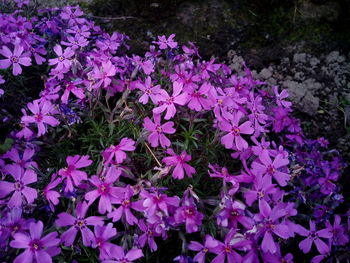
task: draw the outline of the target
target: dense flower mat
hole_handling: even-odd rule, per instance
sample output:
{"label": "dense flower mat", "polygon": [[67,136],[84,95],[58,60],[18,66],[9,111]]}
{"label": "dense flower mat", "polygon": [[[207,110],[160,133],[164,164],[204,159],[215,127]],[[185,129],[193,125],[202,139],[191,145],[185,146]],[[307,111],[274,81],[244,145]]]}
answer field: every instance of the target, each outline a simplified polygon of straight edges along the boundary
{"label": "dense flower mat", "polygon": [[[349,257],[349,231],[348,200],[344,200],[338,180],[344,167],[339,152],[328,148],[328,141],[322,137],[316,140],[305,139],[298,119],[293,116],[287,91],[254,79],[245,64],[245,75],[238,75],[227,66],[212,59],[204,62],[193,42],[180,46],[173,35],[157,37],[143,57],[133,55],[127,43],[128,37],[115,31],[111,36],[84,15],[79,7],[38,10],[28,7],[28,1],[16,0],[17,10],[12,2],[0,14],[0,61],[1,105],[19,104],[21,116],[10,119],[11,130],[4,135],[0,163],[0,244],[2,261],[19,263],[80,262],[206,262],[220,263],[227,262],[345,262]],[[22,86],[34,100],[22,104],[12,96],[23,91],[10,89],[11,84],[23,79]],[[28,87],[24,76],[38,76],[38,87]]]}

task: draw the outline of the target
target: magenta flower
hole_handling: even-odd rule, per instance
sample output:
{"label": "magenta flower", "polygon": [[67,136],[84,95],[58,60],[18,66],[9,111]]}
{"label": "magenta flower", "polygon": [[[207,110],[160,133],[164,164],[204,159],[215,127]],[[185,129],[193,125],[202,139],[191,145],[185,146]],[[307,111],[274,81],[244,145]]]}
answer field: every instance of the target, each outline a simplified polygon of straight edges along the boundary
{"label": "magenta flower", "polygon": [[82,156],[78,155],[74,155],[76,156],[69,156],[66,158],[67,166],[68,167],[60,169],[58,173],[62,178],[62,180],[66,180],[66,185],[64,191],[67,192],[72,192],[74,188],[73,185],[78,186],[82,180],[87,180],[87,176],[86,172],[78,170],[80,168],[89,167],[92,163],[92,162],[87,155]]}
{"label": "magenta flower", "polygon": [[243,260],[242,259],[241,255],[236,252],[235,249],[244,250],[245,250],[249,249],[250,245],[250,241],[243,239],[236,238],[238,239],[233,242],[232,241],[233,238],[236,233],[236,229],[231,229],[226,235],[224,242],[225,243],[219,242],[218,241],[218,245],[210,250],[212,252],[218,255],[210,262],[213,263],[223,263],[227,262],[229,263],[240,262]]}
{"label": "magenta flower", "polygon": [[4,242],[3,245],[7,239],[17,233],[21,233],[24,234],[29,228],[29,223],[31,222],[30,218],[29,220],[22,218],[22,209],[20,208],[12,208],[11,210],[6,213],[4,211],[3,215],[2,220],[0,220],[1,231],[0,232],[1,233],[0,238],[0,243]]}
{"label": "magenta flower", "polygon": [[158,114],[153,114],[154,122],[151,121],[149,117],[146,117],[143,124],[145,129],[151,132],[151,133],[148,137],[148,141],[151,145],[152,147],[156,147],[159,145],[159,141],[161,146],[161,147],[165,148],[170,146],[171,144],[170,140],[163,134],[171,134],[175,133],[176,130],[173,128],[174,124],[172,121],[167,122],[161,125],[161,116]]}
{"label": "magenta flower", "polygon": [[96,226],[98,225],[103,226],[103,218],[95,216],[86,217],[86,213],[89,207],[86,202],[80,202],[76,207],[75,211],[77,216],[75,217],[65,212],[58,214],[58,218],[55,222],[57,226],[61,227],[68,226],[72,226],[61,235],[61,240],[66,247],[72,245],[75,239],[79,230],[81,233],[84,246],[90,246],[90,244],[94,242],[95,238],[93,233],[88,227],[89,225]]}
{"label": "magenta flower", "polygon": [[47,53],[45,48],[41,47],[35,47],[37,48],[31,47],[30,50],[35,59],[36,63],[39,65],[40,65],[44,62],[47,60],[41,56],[43,55],[47,55],[45,54]]}
{"label": "magenta flower", "polygon": [[127,185],[125,189],[123,189],[122,193],[119,194],[114,202],[116,204],[120,204],[120,206],[113,211],[107,214],[108,218],[112,218],[113,223],[114,222],[119,221],[123,215],[125,215],[126,221],[129,225],[133,225],[138,222],[137,218],[132,214],[131,209],[131,208],[137,211],[143,212],[145,209],[143,206],[143,201],[141,200],[134,202],[130,201],[134,195],[134,189],[129,185]]}
{"label": "magenta flower", "polygon": [[322,193],[327,195],[335,191],[336,187],[335,182],[338,180],[339,174],[337,171],[332,171],[330,167],[327,166],[323,168],[325,175],[322,177],[318,179],[318,183],[319,183],[321,187],[320,190]]}
{"label": "magenta flower", "polygon": [[205,261],[205,257],[209,250],[210,251],[211,251],[219,245],[218,241],[213,238],[212,236],[208,235],[206,235],[204,245],[203,245],[196,241],[190,241],[192,242],[188,245],[188,249],[194,251],[198,251],[198,252],[193,259],[196,262],[200,263],[204,263]]}
{"label": "magenta flower", "polygon": [[68,20],[68,23],[70,26],[78,24],[82,24],[85,23],[86,19],[79,17],[82,16],[84,14],[78,6],[74,7],[68,6],[66,7],[64,7],[60,15],[62,19],[67,20]]}
{"label": "magenta flower", "polygon": [[15,165],[20,167],[28,169],[29,168],[37,168],[37,166],[36,162],[32,161],[32,158],[35,152],[34,150],[30,148],[26,148],[21,156],[20,155],[19,151],[14,147],[13,148],[2,156],[2,158],[7,158],[14,162],[14,164],[10,164],[5,166],[5,170],[11,169],[11,166]]}
{"label": "magenta flower", "polygon": [[62,182],[62,178],[57,178],[57,174],[53,174],[51,178],[51,180],[49,184],[44,188],[43,193],[44,197],[48,200],[51,210],[54,211],[54,206],[55,206],[59,203],[59,199],[60,195],[57,191],[53,190],[59,184]]}
{"label": "magenta flower", "polygon": [[286,166],[289,162],[288,158],[284,158],[282,154],[278,154],[275,158],[273,162],[271,159],[268,150],[264,150],[259,156],[260,163],[256,161],[252,164],[253,169],[256,170],[256,173],[261,173],[264,175],[272,176],[277,181],[279,185],[284,186],[286,186],[288,181],[290,180],[290,175],[286,173],[279,170],[280,169]]}
{"label": "magenta flower", "polygon": [[248,148],[248,143],[242,138],[241,134],[252,134],[254,133],[254,129],[250,126],[253,124],[249,121],[244,122],[243,124],[239,125],[240,120],[243,116],[244,114],[240,111],[239,111],[235,114],[234,114],[233,118],[230,123],[225,120],[222,120],[219,124],[220,129],[223,131],[229,132],[221,138],[221,143],[225,145],[225,148],[230,149],[232,149],[234,144],[235,144],[235,146],[239,151]]}
{"label": "magenta flower", "polygon": [[311,249],[313,243],[315,244],[317,249],[321,254],[325,254],[329,252],[331,248],[320,238],[324,238],[328,239],[332,238],[333,235],[330,228],[326,228],[318,231],[316,229],[315,221],[309,220],[310,230],[306,230],[303,226],[299,226],[298,234],[299,234],[306,237],[308,237],[299,243],[299,247],[304,253],[308,253]]}
{"label": "magenta flower", "polygon": [[104,261],[101,263],[131,263],[140,258],[143,257],[143,254],[141,249],[136,249],[136,248],[129,250],[125,255],[125,252],[123,248],[119,246],[113,246],[110,250],[110,259]]}
{"label": "magenta flower", "polygon": [[37,181],[37,175],[33,170],[29,169],[24,170],[24,169],[18,166],[12,166],[12,168],[7,171],[11,174],[15,181],[14,183],[6,181],[0,181],[0,198],[4,198],[13,192],[13,194],[7,204],[9,208],[17,207],[21,207],[23,202],[23,197],[25,198],[28,204],[32,204],[37,197],[37,191],[33,188],[26,186],[33,183]]}
{"label": "magenta flower", "polygon": [[140,197],[144,198],[143,199],[143,203],[144,211],[148,218],[155,217],[157,212],[161,211],[164,215],[169,216],[169,207],[178,207],[180,202],[180,201],[179,197],[175,196],[173,197],[169,197],[165,194],[160,193],[157,191],[154,193],[150,193],[144,190],[143,189],[140,193]]}
{"label": "magenta flower", "polygon": [[112,62],[108,60],[107,62],[102,62],[102,64],[100,68],[96,67],[94,69],[92,75],[96,83],[93,88],[97,88],[101,86],[105,88],[109,86],[112,82],[112,77],[115,76],[116,72],[116,68],[112,63]]}
{"label": "magenta flower", "polygon": [[273,238],[273,234],[274,234],[283,239],[286,239],[290,237],[289,233],[289,229],[287,225],[279,222],[279,219],[285,215],[286,211],[277,206],[272,209],[268,203],[264,200],[259,201],[259,207],[260,213],[255,217],[260,221],[262,221],[263,227],[259,230],[259,234],[264,234],[262,242],[261,247],[264,252],[269,252],[273,254],[278,250],[278,244],[276,244]]}
{"label": "magenta flower", "polygon": [[290,108],[292,105],[292,103],[288,101],[284,100],[284,99],[288,98],[289,95],[287,90],[285,89],[280,92],[282,93],[278,93],[278,88],[277,86],[273,86],[272,88],[276,98],[276,102],[278,106],[282,106],[286,108]]}
{"label": "magenta flower", "polygon": [[22,233],[16,233],[14,236],[14,240],[10,242],[10,246],[14,248],[23,248],[26,250],[24,252],[17,256],[13,262],[16,263],[52,263],[52,257],[60,253],[60,249],[58,246],[60,241],[57,237],[57,232],[52,232],[42,238],[43,224],[40,220],[36,223],[32,222],[29,226],[30,235]]}
{"label": "magenta flower", "polygon": [[167,92],[164,90],[160,90],[160,94],[158,97],[159,106],[153,109],[153,113],[155,114],[159,114],[165,111],[166,109],[166,114],[164,118],[168,120],[174,116],[176,112],[176,109],[175,104],[184,105],[187,103],[188,99],[188,94],[185,92],[181,93],[182,89],[183,89],[183,85],[175,81],[173,84],[173,92],[172,96],[169,96]]}
{"label": "magenta flower", "polygon": [[174,41],[175,34],[171,34],[167,39],[165,35],[161,36],[158,36],[158,41],[154,41],[152,42],[159,45],[159,49],[164,49],[168,48],[168,47],[172,49],[177,47],[178,43]]}
{"label": "magenta flower", "polygon": [[46,133],[47,129],[47,125],[49,125],[54,127],[58,125],[59,121],[51,115],[55,113],[56,113],[56,111],[53,104],[52,105],[50,101],[41,101],[35,100],[31,103],[28,103],[27,106],[34,116],[30,116],[28,115],[22,116],[21,121],[28,124],[30,123],[34,123],[37,125],[38,131],[38,136],[40,136]]}
{"label": "magenta flower", "polygon": [[197,111],[201,111],[202,109],[209,110],[211,107],[211,101],[207,98],[203,96],[207,96],[209,91],[212,87],[213,86],[209,83],[208,82],[204,82],[199,89],[189,93],[189,99],[188,106],[189,108]]}
{"label": "magenta flower", "polygon": [[133,151],[136,149],[134,140],[127,138],[123,138],[117,146],[112,145],[101,153],[105,161],[105,165],[110,163],[113,161],[113,157],[115,159],[116,163],[121,163],[125,160],[127,156],[125,152],[123,151]]}
{"label": "magenta flower", "polygon": [[174,217],[176,224],[178,224],[185,223],[186,229],[186,233],[190,233],[197,232],[198,230],[198,226],[201,225],[203,217],[204,217],[203,214],[199,213],[195,204],[193,200],[189,199],[187,199],[183,202],[184,204],[175,211]]}
{"label": "magenta flower", "polygon": [[97,198],[101,198],[100,199],[98,207],[99,214],[105,214],[106,211],[111,212],[112,208],[112,203],[117,202],[117,198],[124,193],[124,189],[119,187],[113,187],[113,183],[117,180],[118,176],[116,173],[107,173],[103,180],[97,176],[93,176],[89,179],[90,183],[94,185],[97,189],[91,191],[85,194],[85,198],[88,202],[89,207]]}
{"label": "magenta flower", "polygon": [[117,230],[114,228],[112,223],[109,223],[105,226],[96,225],[94,229],[95,236],[92,245],[93,248],[99,248],[99,259],[102,260],[110,258],[109,252],[114,245],[115,247],[115,245],[107,241],[117,235]]}
{"label": "magenta flower", "polygon": [[158,97],[160,93],[159,93],[161,88],[160,85],[153,86],[152,83],[151,77],[148,76],[145,81],[145,83],[141,82],[140,81],[135,84],[136,88],[137,88],[144,92],[142,96],[139,98],[139,102],[143,104],[147,104],[150,97],[154,104],[157,104],[158,102]]}
{"label": "magenta flower", "polygon": [[158,233],[156,227],[157,229],[158,224],[151,224],[143,220],[139,220],[138,225],[138,226],[144,233],[138,237],[138,245],[142,248],[146,245],[146,241],[152,253],[153,252],[157,250],[157,245],[154,239],[154,237],[160,236],[160,233]]}
{"label": "magenta flower", "polygon": [[85,38],[79,35],[75,35],[74,37],[72,36],[67,36],[67,40],[69,41],[61,41],[61,44],[67,46],[71,47],[73,50],[87,46],[89,43],[89,41]]}
{"label": "magenta flower", "polygon": [[254,183],[251,189],[244,193],[244,197],[246,201],[246,203],[250,206],[252,205],[254,201],[259,200],[259,202],[262,200],[267,199],[269,195],[274,194],[276,191],[275,184],[272,184],[271,179],[271,177],[266,175],[262,176],[261,174],[257,174],[255,177]]}
{"label": "magenta flower", "polygon": [[78,82],[70,82],[66,83],[65,88],[65,90],[62,96],[61,97],[61,101],[65,104],[67,104],[70,93],[72,93],[78,98],[81,100],[81,99],[85,98],[84,90],[83,88],[79,88],[75,85],[80,84],[79,80]]}
{"label": "magenta flower", "polygon": [[192,177],[192,174],[196,173],[196,169],[186,163],[187,162],[191,160],[191,156],[186,153],[186,151],[182,151],[181,155],[177,155],[172,149],[167,149],[167,154],[171,155],[171,156],[163,158],[162,162],[166,164],[168,166],[175,166],[175,167],[172,174],[173,178],[177,179],[181,179],[180,180],[184,178],[184,170],[186,171],[185,172],[188,177]]}
{"label": "magenta flower", "polygon": [[233,201],[231,199],[227,199],[225,202],[225,206],[224,207],[217,215],[217,224],[221,226],[226,227],[237,229],[237,227],[238,223],[242,224],[245,228],[250,229],[254,226],[254,222],[253,219],[245,215],[245,211],[246,207],[243,203],[237,200]]}
{"label": "magenta flower", "polygon": [[16,44],[14,48],[13,54],[11,51],[7,46],[3,46],[1,51],[0,49],[0,54],[6,57],[6,59],[1,59],[0,62],[0,69],[5,69],[11,66],[11,64],[13,68],[12,73],[16,76],[22,73],[22,69],[20,65],[26,66],[30,66],[31,64],[31,59],[27,53],[22,54],[24,50],[23,46],[21,45]]}
{"label": "magenta flower", "polygon": [[67,72],[70,68],[72,64],[70,58],[74,56],[74,50],[73,50],[69,47],[68,47],[63,51],[61,46],[60,45],[56,45],[54,48],[55,54],[59,57],[52,59],[49,60],[49,65],[57,65],[55,69],[55,70],[65,72]]}
{"label": "magenta flower", "polygon": [[326,221],[326,226],[332,233],[332,244],[336,245],[337,246],[341,245],[346,245],[349,241],[349,237],[345,228],[346,227],[341,224],[341,218],[339,215],[335,215],[334,217],[334,221],[333,225],[328,221]]}

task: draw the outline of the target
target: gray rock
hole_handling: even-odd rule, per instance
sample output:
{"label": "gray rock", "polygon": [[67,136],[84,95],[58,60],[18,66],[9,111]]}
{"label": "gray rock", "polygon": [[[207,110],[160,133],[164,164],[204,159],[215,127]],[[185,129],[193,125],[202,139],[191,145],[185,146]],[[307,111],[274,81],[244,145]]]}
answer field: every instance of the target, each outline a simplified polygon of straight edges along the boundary
{"label": "gray rock", "polygon": [[310,60],[310,65],[313,67],[317,66],[320,62],[320,60],[314,57],[313,56]]}
{"label": "gray rock", "polygon": [[302,53],[298,54],[299,53],[295,54],[294,54],[293,58],[293,62],[296,63],[305,63],[306,61],[306,53]]}
{"label": "gray rock", "polygon": [[302,86],[304,86],[306,90],[310,91],[313,94],[317,91],[321,89],[322,89],[322,84],[318,82],[315,81],[315,79],[309,78],[310,79],[306,79],[302,84]]}
{"label": "gray rock", "polygon": [[339,51],[332,51],[326,58],[325,62],[329,64],[332,63],[337,63],[335,62],[341,63],[345,61],[345,57],[339,54]]}
{"label": "gray rock", "polygon": [[269,69],[265,68],[263,69],[262,69],[259,75],[264,79],[265,79],[265,80],[270,78],[272,75],[271,71]]}
{"label": "gray rock", "polygon": [[319,106],[319,98],[314,96],[310,93],[306,93],[306,96],[302,99],[301,106],[302,107],[301,110],[310,115],[312,115],[316,114],[317,111]]}
{"label": "gray rock", "polygon": [[282,83],[282,87],[286,88],[288,89],[289,97],[294,103],[299,103],[301,100],[306,94],[306,89],[299,83],[295,81],[289,80],[287,80]]}

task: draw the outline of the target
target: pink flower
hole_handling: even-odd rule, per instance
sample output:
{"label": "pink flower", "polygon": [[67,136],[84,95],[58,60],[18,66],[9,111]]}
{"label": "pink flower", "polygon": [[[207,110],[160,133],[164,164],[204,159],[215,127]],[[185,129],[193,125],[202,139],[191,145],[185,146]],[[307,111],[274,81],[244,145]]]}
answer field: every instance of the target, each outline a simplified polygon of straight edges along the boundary
{"label": "pink flower", "polygon": [[153,109],[153,113],[155,114],[159,114],[167,110],[166,114],[164,118],[168,120],[174,116],[176,112],[176,109],[175,104],[184,105],[187,103],[188,99],[188,94],[185,92],[181,93],[182,89],[183,89],[183,85],[175,81],[173,84],[173,92],[172,96],[169,96],[167,92],[164,90],[160,90],[161,93],[158,97],[159,106]]}
{"label": "pink flower", "polygon": [[204,97],[205,96],[207,96],[209,91],[212,87],[212,86],[210,83],[206,82],[204,82],[199,89],[200,90],[195,90],[191,93],[189,93],[189,99],[188,106],[189,108],[197,111],[201,111],[202,109],[209,110],[211,106],[211,103],[209,99]]}
{"label": "pink flower", "polygon": [[92,75],[96,82],[96,83],[93,88],[97,88],[101,86],[105,88],[109,86],[112,82],[112,78],[111,77],[115,76],[116,72],[116,68],[112,63],[112,62],[108,60],[107,62],[102,62],[102,66],[99,68],[95,67]]}
{"label": "pink flower", "polygon": [[332,238],[333,234],[332,235],[331,229],[327,228],[317,231],[316,226],[314,222],[310,220],[309,223],[310,227],[309,231],[304,228],[301,226],[299,226],[298,234],[308,237],[299,243],[299,247],[304,253],[308,253],[311,249],[313,243],[315,244],[317,249],[321,254],[325,254],[329,252],[330,251],[330,247],[323,241],[319,238],[324,238],[328,239]]}
{"label": "pink flower", "polygon": [[72,93],[78,98],[81,100],[81,99],[85,98],[84,89],[80,88],[79,88],[76,86],[82,82],[77,81],[79,82],[67,82],[65,86],[66,89],[61,97],[61,101],[65,104],[69,101],[68,100],[70,93]]}
{"label": "pink flower", "polygon": [[154,237],[160,236],[160,232],[159,234],[156,229],[158,224],[151,224],[143,220],[139,220],[138,225],[138,226],[144,233],[138,237],[138,245],[142,248],[146,245],[146,241],[152,253],[153,252],[157,250],[157,245],[154,239]]}
{"label": "pink flower", "polygon": [[22,73],[22,69],[20,65],[26,66],[30,66],[31,64],[31,59],[28,55],[27,53],[22,54],[24,50],[23,46],[18,44],[16,44],[14,48],[13,54],[11,51],[7,46],[3,46],[1,51],[0,49],[0,54],[6,57],[6,59],[1,59],[0,62],[0,69],[5,69],[11,66],[12,64],[13,70],[13,75],[17,76],[18,75]]}
{"label": "pink flower", "polygon": [[260,162],[254,161],[252,165],[253,169],[258,173],[262,173],[263,175],[267,174],[269,176],[273,176],[276,180],[281,186],[286,186],[291,176],[287,173],[278,170],[286,166],[289,162],[288,158],[284,158],[282,154],[278,154],[275,158],[273,162],[271,159],[268,150],[263,150],[259,157]]}
{"label": "pink flower", "polygon": [[200,263],[204,263],[205,261],[205,257],[207,253],[215,248],[219,245],[218,241],[213,238],[212,236],[208,235],[205,236],[205,241],[204,245],[203,245],[196,241],[190,241],[192,242],[188,245],[188,249],[194,251],[198,251],[198,252],[193,259],[196,262]]}
{"label": "pink flower", "polygon": [[158,41],[154,41],[152,42],[159,45],[159,49],[165,49],[169,47],[172,49],[177,47],[178,43],[173,40],[175,36],[175,34],[171,34],[168,39],[167,39],[165,35],[161,36],[158,36]]}
{"label": "pink flower", "polygon": [[105,226],[96,225],[94,229],[95,235],[92,245],[93,249],[98,247],[100,253],[99,258],[100,260],[107,259],[111,256],[109,252],[112,248],[115,245],[107,241],[110,239],[116,236],[117,232],[118,231],[114,228],[112,223],[109,223]]}
{"label": "pink flower", "polygon": [[142,200],[134,202],[130,201],[134,195],[134,189],[129,185],[127,185],[125,189],[123,189],[122,193],[119,194],[114,203],[119,204],[121,205],[113,211],[107,214],[108,218],[112,218],[113,223],[114,222],[118,221],[121,219],[122,215],[125,215],[126,220],[129,225],[133,225],[138,222],[137,218],[132,214],[131,209],[131,208],[137,211],[144,211],[144,208],[142,204],[143,202]]}
{"label": "pink flower", "polygon": [[38,134],[36,135],[40,136],[46,133],[47,129],[47,125],[53,126],[54,127],[58,125],[59,121],[55,118],[50,115],[56,113],[56,111],[53,104],[52,105],[50,101],[40,101],[36,100],[31,103],[28,103],[27,106],[34,116],[22,116],[21,121],[28,124],[29,123],[34,123],[37,125],[38,129]]}
{"label": "pink flower", "polygon": [[174,216],[175,222],[178,224],[185,223],[186,229],[186,233],[190,233],[197,232],[200,225],[201,225],[203,217],[204,217],[203,214],[199,213],[196,206],[194,202],[194,201],[190,198],[183,202],[183,205],[176,210]]}
{"label": "pink flower", "polygon": [[97,198],[101,198],[100,199],[98,207],[99,214],[105,214],[106,211],[111,212],[112,210],[112,203],[116,203],[118,199],[117,198],[124,193],[124,188],[114,187],[113,184],[117,179],[118,175],[110,172],[106,174],[106,175],[102,181],[98,176],[93,176],[89,179],[90,183],[94,185],[97,189],[91,191],[85,194],[85,198],[88,202],[89,207]]}
{"label": "pink flower", "polygon": [[86,213],[89,207],[86,202],[82,202],[77,205],[75,211],[77,216],[75,217],[65,212],[59,214],[55,224],[60,227],[68,226],[72,226],[61,235],[61,239],[65,246],[71,246],[76,238],[78,231],[80,231],[82,236],[84,246],[89,246],[93,243],[95,238],[93,233],[88,227],[89,225],[96,226],[98,225],[103,226],[103,218],[95,216],[86,217]]}
{"label": "pink flower", "polygon": [[236,148],[239,150],[247,149],[248,147],[248,143],[242,138],[241,134],[253,134],[254,130],[251,126],[251,122],[249,121],[244,122],[243,124],[239,125],[240,120],[243,116],[243,113],[239,110],[234,116],[230,123],[225,120],[222,120],[219,124],[220,129],[223,131],[229,132],[221,138],[221,143],[225,145],[225,148],[230,149],[234,148],[233,147],[233,143],[235,143]]}
{"label": "pink flower", "polygon": [[30,148],[26,148],[21,156],[20,155],[19,151],[14,147],[13,148],[2,156],[2,158],[6,158],[9,159],[15,163],[13,164],[9,164],[4,167],[5,171],[8,171],[13,165],[28,169],[29,168],[37,168],[37,166],[36,162],[32,161],[33,156],[35,152],[34,150]]}
{"label": "pink flower", "polygon": [[131,263],[140,258],[143,257],[143,254],[141,249],[139,249],[135,248],[130,250],[125,254],[124,249],[121,247],[116,245],[112,247],[109,252],[111,258],[101,262],[104,263]]}
{"label": "pink flower", "polygon": [[172,149],[167,149],[167,154],[171,155],[171,156],[163,158],[162,162],[163,162],[168,166],[175,166],[175,167],[172,174],[173,178],[178,179],[183,179],[184,177],[184,170],[186,171],[185,172],[188,177],[192,177],[192,174],[196,173],[196,169],[186,163],[187,162],[191,160],[191,156],[186,153],[186,151],[182,151],[181,155],[177,155]]}
{"label": "pink flower", "polygon": [[41,238],[43,229],[43,224],[40,220],[36,223],[32,222],[29,226],[30,235],[22,233],[16,233],[14,236],[14,240],[10,242],[10,246],[16,248],[23,248],[26,250],[24,252],[17,256],[13,262],[16,263],[31,263],[35,262],[40,263],[52,263],[52,257],[60,253],[60,248],[58,247],[60,240],[56,237],[58,236],[57,232],[52,232]]}
{"label": "pink flower", "polygon": [[43,193],[43,194],[48,201],[50,206],[51,210],[54,211],[54,206],[58,204],[60,195],[57,191],[53,190],[56,186],[62,182],[62,178],[57,178],[57,174],[53,174],[51,178],[51,180],[49,184],[44,188]]}
{"label": "pink flower", "polygon": [[152,133],[148,136],[148,140],[152,147],[156,147],[159,145],[159,141],[161,146],[161,147],[165,148],[170,146],[171,144],[170,140],[163,134],[171,134],[175,133],[176,130],[173,128],[174,124],[172,121],[167,122],[161,125],[160,120],[161,122],[161,116],[154,113],[153,118],[154,118],[154,122],[151,121],[149,117],[146,117],[143,124],[145,129],[151,132]]}
{"label": "pink flower", "polygon": [[58,58],[52,59],[49,60],[49,65],[57,65],[55,69],[56,70],[60,72],[67,72],[70,68],[72,64],[71,60],[70,59],[73,55],[74,57],[74,51],[69,47],[68,47],[63,51],[61,46],[60,45],[56,45],[54,48],[54,50]]}
{"label": "pink flower", "polygon": [[62,180],[66,180],[66,185],[64,191],[67,192],[72,192],[74,189],[73,185],[78,186],[82,180],[87,180],[87,176],[86,172],[78,170],[80,168],[86,167],[91,165],[93,161],[89,160],[89,156],[85,155],[85,156],[76,155],[74,156],[69,156],[66,158],[67,166],[68,167],[60,169],[58,173],[62,178]]}
{"label": "pink flower", "polygon": [[9,208],[17,207],[21,207],[23,202],[23,197],[25,198],[28,204],[32,204],[37,197],[37,191],[33,188],[26,186],[33,183],[37,181],[37,175],[33,170],[29,169],[24,170],[24,169],[18,166],[12,166],[12,168],[7,171],[11,174],[15,181],[14,183],[5,181],[0,181],[0,198],[4,198],[13,192],[13,194],[7,204]]}
{"label": "pink flower", "polygon": [[131,139],[127,138],[123,138],[117,146],[112,145],[101,153],[105,161],[105,165],[108,164],[113,161],[113,157],[117,163],[122,163],[126,158],[127,157],[125,152],[123,151],[134,151],[136,147],[135,148],[135,143],[136,142]]}
{"label": "pink flower", "polygon": [[160,90],[160,85],[153,86],[152,83],[151,78],[149,77],[147,77],[145,83],[139,82],[137,82],[135,86],[139,89],[145,93],[139,98],[139,102],[140,102],[143,104],[147,104],[150,97],[154,104],[157,104],[158,102],[158,97]]}

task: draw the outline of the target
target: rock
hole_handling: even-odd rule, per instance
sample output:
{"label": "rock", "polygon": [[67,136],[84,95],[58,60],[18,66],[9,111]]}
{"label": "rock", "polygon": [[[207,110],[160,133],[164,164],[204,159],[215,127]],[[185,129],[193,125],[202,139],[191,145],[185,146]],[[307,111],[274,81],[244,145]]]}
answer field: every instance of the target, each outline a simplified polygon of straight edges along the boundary
{"label": "rock", "polygon": [[261,70],[260,75],[264,80],[265,78],[265,80],[270,78],[272,75],[271,71],[269,69],[265,68]]}
{"label": "rock", "polygon": [[303,88],[298,82],[290,80],[287,80],[282,83],[282,87],[286,88],[288,89],[289,97],[293,102],[294,103],[298,104],[301,100],[306,94],[306,89]]}
{"label": "rock", "polygon": [[326,58],[326,63],[331,64],[329,63],[334,63],[336,62],[341,63],[345,61],[345,57],[340,55],[339,52],[340,51],[332,51]]}
{"label": "rock", "polygon": [[320,60],[314,57],[313,56],[310,60],[310,65],[313,67],[317,66],[320,62]]}
{"label": "rock", "polygon": [[302,107],[301,110],[308,114],[312,116],[312,115],[316,114],[317,111],[319,106],[319,98],[314,96],[310,93],[306,93],[306,96],[302,99],[301,106]]}
{"label": "rock", "polygon": [[315,93],[322,88],[322,84],[315,81],[315,79],[311,78],[307,79],[301,84],[305,87],[305,89],[309,91],[313,94]]}
{"label": "rock", "polygon": [[300,13],[302,18],[306,20],[315,20],[319,21],[323,19],[327,20],[328,21],[334,21],[339,17],[340,13],[340,6],[338,2],[328,1],[325,3],[321,5],[315,4],[311,2],[308,0],[303,0],[298,10]]}
{"label": "rock", "polygon": [[306,61],[306,53],[302,53],[298,54],[299,53],[295,54],[294,54],[293,58],[293,62],[296,63],[305,63]]}

